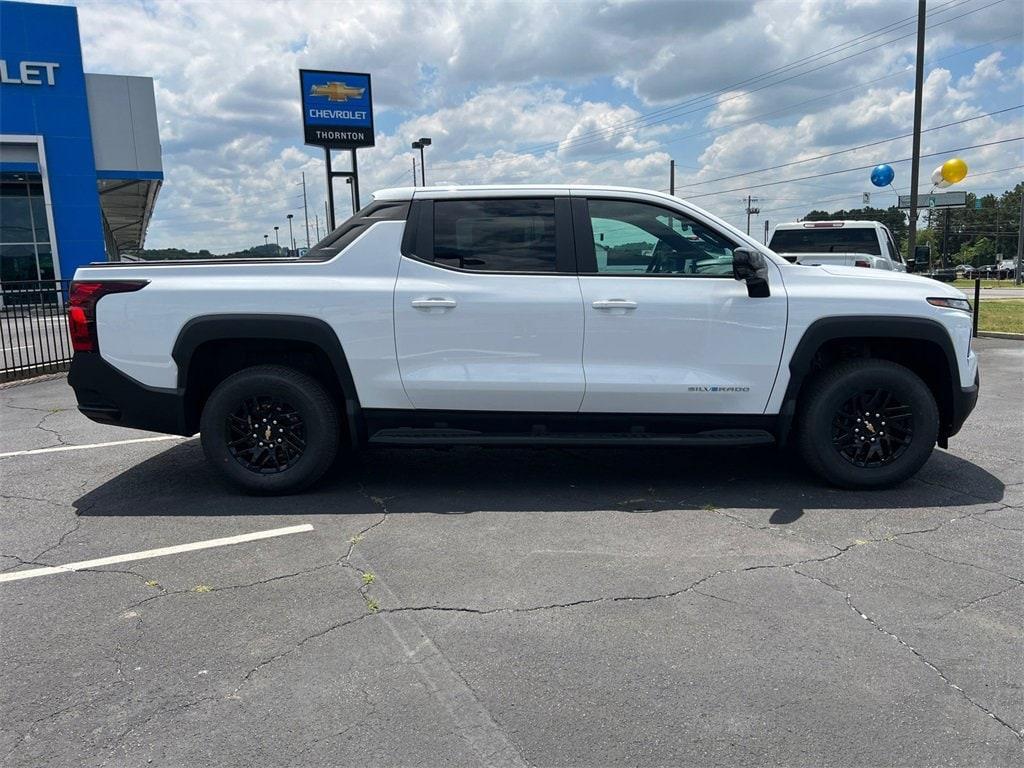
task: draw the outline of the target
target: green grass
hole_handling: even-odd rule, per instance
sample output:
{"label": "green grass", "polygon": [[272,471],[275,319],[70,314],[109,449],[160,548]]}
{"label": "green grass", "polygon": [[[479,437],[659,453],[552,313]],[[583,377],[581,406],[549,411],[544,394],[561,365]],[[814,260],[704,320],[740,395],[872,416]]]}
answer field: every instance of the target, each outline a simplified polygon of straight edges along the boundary
{"label": "green grass", "polygon": [[1024,299],[983,299],[980,303],[979,330],[1012,333],[1024,334]]}
{"label": "green grass", "polygon": [[[1013,280],[1005,280],[981,279],[981,286],[982,290],[989,288],[1001,288],[1024,289],[1024,286],[1016,286]],[[958,279],[949,284],[959,288],[974,288],[974,279]]]}

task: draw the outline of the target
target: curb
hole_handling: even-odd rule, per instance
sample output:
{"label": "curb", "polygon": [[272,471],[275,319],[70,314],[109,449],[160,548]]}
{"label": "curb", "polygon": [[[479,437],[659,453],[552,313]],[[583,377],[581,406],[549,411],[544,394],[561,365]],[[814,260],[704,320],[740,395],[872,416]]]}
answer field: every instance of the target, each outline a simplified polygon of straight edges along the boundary
{"label": "curb", "polygon": [[991,338],[1006,339],[1024,341],[1024,334],[1001,332],[979,331],[977,335],[978,337]]}
{"label": "curb", "polygon": [[5,382],[0,382],[0,390],[5,390],[23,385],[43,382],[67,377],[67,371],[60,372],[41,374],[30,378],[18,379]]}

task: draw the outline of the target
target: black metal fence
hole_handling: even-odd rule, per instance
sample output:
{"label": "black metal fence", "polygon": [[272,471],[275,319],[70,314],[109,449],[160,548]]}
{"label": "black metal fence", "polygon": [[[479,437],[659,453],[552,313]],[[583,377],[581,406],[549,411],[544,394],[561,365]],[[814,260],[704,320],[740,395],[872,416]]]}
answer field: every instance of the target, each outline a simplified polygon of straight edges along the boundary
{"label": "black metal fence", "polygon": [[67,307],[69,280],[48,280],[44,281],[0,282],[0,382],[36,376],[68,369],[73,352],[67,321]]}

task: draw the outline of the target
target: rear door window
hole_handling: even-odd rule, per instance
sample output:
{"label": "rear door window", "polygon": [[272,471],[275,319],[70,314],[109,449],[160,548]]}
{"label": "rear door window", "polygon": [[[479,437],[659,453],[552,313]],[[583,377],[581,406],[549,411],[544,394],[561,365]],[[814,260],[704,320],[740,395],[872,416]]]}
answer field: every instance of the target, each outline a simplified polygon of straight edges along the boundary
{"label": "rear door window", "polygon": [[433,207],[433,259],[438,265],[483,272],[542,273],[557,272],[555,199],[514,198],[481,200],[435,200]]}

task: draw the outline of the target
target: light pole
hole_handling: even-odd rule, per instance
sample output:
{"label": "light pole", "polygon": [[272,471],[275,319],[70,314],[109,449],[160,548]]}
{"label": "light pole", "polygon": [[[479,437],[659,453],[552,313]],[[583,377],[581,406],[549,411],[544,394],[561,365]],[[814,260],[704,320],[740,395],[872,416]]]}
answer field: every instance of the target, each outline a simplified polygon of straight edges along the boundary
{"label": "light pole", "polygon": [[288,221],[289,231],[289,238],[291,245],[291,250],[294,251],[295,249],[295,244],[292,225],[293,214],[289,213],[286,217]]}
{"label": "light pole", "polygon": [[352,209],[354,215],[357,211],[356,207],[355,188],[353,185],[353,181],[352,177],[346,177],[345,181],[348,186],[349,184]]}
{"label": "light pole", "polygon": [[264,234],[265,244],[265,248],[268,247],[268,240],[269,236],[268,234]]}
{"label": "light pole", "polygon": [[420,153],[421,186],[426,186],[425,177],[425,164],[424,149],[432,144],[432,138],[422,137],[411,144],[413,149],[418,149]]}
{"label": "light pole", "polygon": [[275,225],[274,228],[276,244],[279,252],[280,249],[279,234],[279,226]]}

